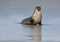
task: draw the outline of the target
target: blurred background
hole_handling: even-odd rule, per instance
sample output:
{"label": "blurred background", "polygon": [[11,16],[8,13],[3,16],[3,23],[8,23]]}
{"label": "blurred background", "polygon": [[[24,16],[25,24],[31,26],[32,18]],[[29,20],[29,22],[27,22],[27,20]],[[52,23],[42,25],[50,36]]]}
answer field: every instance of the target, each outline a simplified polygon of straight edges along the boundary
{"label": "blurred background", "polygon": [[[44,42],[48,41],[51,42],[55,41],[53,42],[57,41],[55,42],[60,41],[60,35],[59,37],[60,33],[60,0],[0,0],[0,40],[19,40],[17,41],[21,40],[25,42],[25,41],[32,42],[34,42],[32,40],[28,41],[29,37],[31,39],[33,38],[29,36],[30,34],[33,35],[34,34],[34,30],[31,29],[31,26],[25,27],[23,25],[17,24],[19,23],[25,18],[32,16],[33,13],[36,6],[41,6],[42,10],[42,18],[43,16],[42,20],[42,24],[43,24],[45,25],[42,25],[41,34],[41,39],[42,37],[41,41]],[[37,42],[39,42],[38,40]]]}
{"label": "blurred background", "polygon": [[[49,23],[50,24],[49,22],[51,22],[51,23],[55,24],[55,23],[57,24],[59,24],[60,22],[59,20],[60,20],[59,16],[60,17],[60,14],[59,14],[60,13],[60,5],[59,4],[60,4],[60,0],[0,0],[0,17],[3,17],[4,18],[4,17],[6,18],[7,17],[11,16],[13,18],[15,19],[15,21],[20,21],[22,19],[22,17],[28,17],[31,16],[33,13],[34,12],[34,9],[36,6],[41,6],[42,7],[43,20],[44,20],[43,23]],[[13,17],[14,15],[16,15],[16,17]],[[51,17],[48,19],[47,17]],[[18,17],[21,17],[18,19]],[[19,16],[17,16],[18,14]],[[46,22],[46,20],[48,21]],[[54,20],[56,20],[55,22]],[[58,23],[56,23],[58,21]],[[26,16],[26,15],[28,15]],[[17,20],[16,19],[17,18]],[[45,18],[46,17],[46,18]],[[45,20],[44,19],[45,19]],[[54,19],[54,20],[53,20]]]}

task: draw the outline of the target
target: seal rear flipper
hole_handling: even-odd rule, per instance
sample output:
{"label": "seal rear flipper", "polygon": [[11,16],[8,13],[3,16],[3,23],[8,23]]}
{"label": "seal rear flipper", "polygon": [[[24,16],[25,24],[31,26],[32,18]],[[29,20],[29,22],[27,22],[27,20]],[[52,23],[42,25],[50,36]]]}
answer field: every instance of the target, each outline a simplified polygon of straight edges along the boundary
{"label": "seal rear flipper", "polygon": [[28,21],[24,22],[22,24],[26,25],[30,25],[32,24]]}
{"label": "seal rear flipper", "polygon": [[23,20],[22,21],[20,24],[31,24],[30,21],[32,18],[33,17],[28,17],[30,18],[27,18]]}

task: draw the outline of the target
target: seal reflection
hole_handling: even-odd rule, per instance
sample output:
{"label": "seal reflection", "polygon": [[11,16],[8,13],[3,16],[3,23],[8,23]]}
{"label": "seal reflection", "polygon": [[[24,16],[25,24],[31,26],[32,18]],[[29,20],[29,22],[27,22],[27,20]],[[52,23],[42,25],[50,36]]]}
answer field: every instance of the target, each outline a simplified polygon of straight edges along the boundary
{"label": "seal reflection", "polygon": [[30,28],[32,29],[34,33],[33,32],[32,39],[33,41],[36,42],[41,42],[41,25],[24,25],[25,27]]}
{"label": "seal reflection", "polygon": [[41,26],[37,26],[39,25],[33,27],[34,33],[33,40],[36,42],[41,42]]}

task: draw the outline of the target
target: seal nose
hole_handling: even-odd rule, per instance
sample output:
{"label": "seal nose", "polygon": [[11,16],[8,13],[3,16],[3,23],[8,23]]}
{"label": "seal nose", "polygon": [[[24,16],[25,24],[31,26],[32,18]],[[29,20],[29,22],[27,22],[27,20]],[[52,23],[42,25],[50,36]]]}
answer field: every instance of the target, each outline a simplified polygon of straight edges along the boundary
{"label": "seal nose", "polygon": [[41,9],[41,7],[37,6],[36,8],[39,12]]}
{"label": "seal nose", "polygon": [[39,11],[40,11],[40,8],[36,9]]}

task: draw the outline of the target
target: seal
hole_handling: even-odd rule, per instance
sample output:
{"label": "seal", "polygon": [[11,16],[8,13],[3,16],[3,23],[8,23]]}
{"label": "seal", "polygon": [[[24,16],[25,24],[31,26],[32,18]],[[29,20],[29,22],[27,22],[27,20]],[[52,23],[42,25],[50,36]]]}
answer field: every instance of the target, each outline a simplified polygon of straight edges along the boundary
{"label": "seal", "polygon": [[39,6],[37,6],[34,11],[32,16],[23,20],[22,20],[21,24],[30,25],[34,25],[38,24],[41,25],[42,23],[41,24],[42,20],[42,16],[41,7]]}

